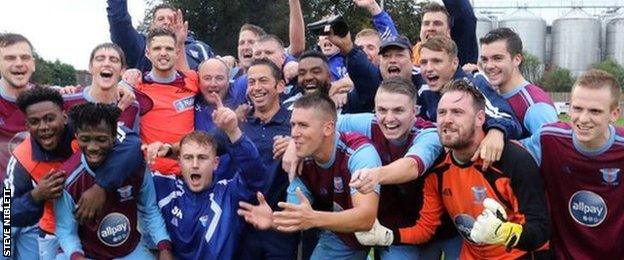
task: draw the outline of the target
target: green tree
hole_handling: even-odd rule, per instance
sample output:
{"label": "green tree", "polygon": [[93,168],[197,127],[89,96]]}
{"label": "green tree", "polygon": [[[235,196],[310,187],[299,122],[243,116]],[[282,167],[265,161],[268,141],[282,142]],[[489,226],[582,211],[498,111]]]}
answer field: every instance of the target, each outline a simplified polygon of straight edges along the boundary
{"label": "green tree", "polygon": [[612,59],[610,58],[600,63],[593,64],[592,67],[598,69],[603,70],[613,75],[617,80],[618,84],[622,87],[624,87],[624,67],[619,64]]}
{"label": "green tree", "polygon": [[[198,39],[205,41],[212,46],[218,55],[237,54],[238,29],[245,23],[251,23],[261,26],[268,32],[276,35],[284,41],[288,41],[288,0],[230,0],[226,1],[218,0],[164,0],[164,2],[182,9],[186,18],[189,22],[190,30],[194,32]],[[366,11],[356,7],[352,0],[300,0],[306,24],[316,21],[333,12],[341,13],[345,17],[353,37],[360,30],[364,28],[373,28],[370,15]],[[414,44],[418,38],[420,25],[417,13],[421,5],[416,5],[413,0],[385,0],[385,9],[393,18],[400,33],[406,34]],[[315,44],[317,39],[306,31],[306,36],[308,49]],[[151,10],[148,10],[143,25],[144,29],[151,19]],[[149,7],[154,8],[154,0],[146,0]]]}
{"label": "green tree", "polygon": [[60,86],[75,85],[76,83],[76,79],[75,70],[73,66],[65,63],[63,63],[58,60],[51,62],[45,60],[35,53],[36,69],[32,77],[32,81],[38,84],[43,85],[56,85]]}
{"label": "green tree", "polygon": [[543,72],[543,66],[540,62],[538,57],[527,52],[523,52],[523,61],[520,66],[521,73],[529,82],[534,83],[538,82],[542,76]]}
{"label": "green tree", "polygon": [[552,92],[570,92],[571,88],[574,83],[574,79],[573,79],[569,70],[562,68],[557,67],[550,71],[545,72],[543,76],[540,81],[540,85],[547,91]]}

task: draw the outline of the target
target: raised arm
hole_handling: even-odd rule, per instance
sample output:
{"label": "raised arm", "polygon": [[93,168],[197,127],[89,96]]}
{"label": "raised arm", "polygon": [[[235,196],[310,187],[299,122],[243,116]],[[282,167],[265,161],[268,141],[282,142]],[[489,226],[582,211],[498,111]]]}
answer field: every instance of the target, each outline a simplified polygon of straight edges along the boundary
{"label": "raised arm", "polygon": [[297,57],[305,50],[305,34],[304,21],[300,1],[298,0],[289,0],[289,42],[290,40],[289,52],[292,56]]}
{"label": "raised arm", "polygon": [[460,62],[460,66],[467,63],[477,63],[478,59],[478,48],[476,34],[476,24],[477,20],[469,0],[442,0],[449,13],[453,22],[451,28],[451,38],[457,43],[458,49],[458,57]]}
{"label": "raised arm", "polygon": [[128,11],[127,0],[107,0],[108,5],[107,10],[111,36],[111,41],[120,46],[124,52],[128,63],[128,68],[136,68],[142,71],[146,71],[151,68],[146,67],[138,68],[137,65],[142,65],[144,64],[139,64],[141,59],[144,59],[146,43],[145,37],[138,32],[132,25],[132,20]]}

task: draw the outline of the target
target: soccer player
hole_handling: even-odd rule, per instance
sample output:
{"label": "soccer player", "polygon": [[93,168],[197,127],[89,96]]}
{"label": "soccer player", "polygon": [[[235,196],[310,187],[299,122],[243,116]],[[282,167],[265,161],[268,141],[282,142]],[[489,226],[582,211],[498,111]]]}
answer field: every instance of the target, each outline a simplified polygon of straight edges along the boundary
{"label": "soccer player", "polygon": [[[15,257],[37,257],[37,247],[41,258],[48,259],[55,256],[57,247],[55,232],[55,223],[53,211],[53,200],[61,195],[65,173],[58,170],[59,166],[72,155],[71,141],[73,136],[72,128],[67,125],[67,118],[63,110],[63,99],[57,91],[50,88],[35,87],[22,93],[17,100],[17,105],[26,116],[27,127],[31,137],[26,139],[14,149],[4,180],[4,187],[11,190],[11,205],[12,233],[16,248]],[[94,172],[101,174],[95,179],[97,183],[85,191],[81,200],[77,204],[77,210],[73,211],[80,222],[87,222],[98,212],[102,209],[106,196],[105,190],[113,190],[119,187],[127,175],[121,174],[107,175],[101,173],[118,172],[122,169],[134,169],[140,166],[141,154],[132,154],[132,150],[141,146],[136,134],[132,133],[126,133],[126,141],[115,147],[114,153],[107,162]],[[111,160],[119,164],[110,164]]]}
{"label": "soccer player", "polygon": [[[152,70],[142,77],[142,81],[136,84],[135,88],[148,96],[154,104],[151,110],[141,116],[140,133],[142,141],[147,144],[159,141],[165,143],[177,143],[186,134],[193,130],[194,120],[194,100],[198,90],[199,81],[196,72],[188,70],[179,72],[174,65],[185,64],[185,56],[180,54],[182,42],[176,39],[176,34],[170,30],[159,28],[155,28],[149,32],[147,39],[147,48],[146,55],[152,62]],[[179,174],[179,168],[176,160],[158,157],[152,166],[152,170],[165,174]],[[165,127],[162,125],[167,122],[176,122]],[[183,30],[177,30],[177,33],[184,34]],[[184,36],[177,34],[178,38]]]}
{"label": "soccer player", "polygon": [[[88,102],[110,104],[118,104],[118,90],[124,86],[117,86],[126,67],[125,55],[119,46],[113,43],[104,43],[97,46],[92,50],[89,61],[89,70],[92,77],[92,84],[78,91],[77,93],[65,96],[65,106],[69,108],[77,104]],[[135,94],[137,97],[137,101],[132,103],[128,107],[124,108],[119,118],[119,124],[138,132],[139,128],[140,115],[151,109],[152,104],[143,94],[137,91]]]}
{"label": "soccer player", "polygon": [[[149,40],[145,35],[139,33],[132,25],[132,20],[128,11],[127,0],[107,0],[108,5],[107,12],[111,35],[111,40],[123,49],[127,57],[129,68],[136,68],[143,72],[149,71],[152,67],[152,61],[145,56]],[[195,39],[192,34],[182,39],[184,52],[182,52],[187,58],[189,65],[193,70],[197,70],[199,64],[204,60],[214,56],[211,47],[205,43]],[[171,30],[174,25],[175,8],[166,4],[162,4],[155,6],[152,12],[152,19],[149,30],[160,28],[166,28]]]}
{"label": "soccer player", "polygon": [[[92,258],[96,259],[105,258],[146,259],[154,257],[141,240],[141,235],[136,227],[140,222],[143,231],[151,235],[154,241],[158,241],[159,259],[171,259],[171,243],[162,217],[156,203],[154,185],[150,172],[143,161],[140,167],[123,170],[131,172],[118,190],[108,192],[105,206],[95,221],[79,224],[72,213],[76,203],[84,192],[95,184],[96,175],[94,171],[102,166],[113,151],[113,147],[125,141],[126,136],[125,131],[117,127],[117,121],[121,111],[117,107],[107,104],[83,103],[73,107],[70,114],[75,130],[75,135],[80,151],[71,156],[59,169],[70,174],[65,182],[65,189],[54,207],[57,226],[57,234],[65,258],[78,259]],[[133,152],[140,155],[140,146],[136,146]],[[119,172],[105,172],[109,175],[120,174]]]}
{"label": "soccer player", "polygon": [[444,85],[455,79],[467,79],[471,86],[479,90],[486,99],[486,122],[483,128],[488,132],[476,154],[474,160],[478,156],[485,160],[484,168],[488,166],[491,162],[496,161],[500,158],[505,139],[516,139],[520,136],[522,129],[515,117],[512,109],[508,102],[504,99],[484,81],[476,81],[458,66],[457,47],[453,41],[445,37],[435,36],[426,40],[420,47],[421,84],[425,82],[419,90],[419,103],[421,107],[420,116],[431,121],[437,121],[437,116],[438,103],[441,97],[440,91]]}
{"label": "soccer player", "polygon": [[[182,171],[181,177],[168,176],[155,173],[154,179],[160,208],[173,243],[173,254],[180,259],[232,259],[238,248],[238,240],[244,225],[243,220],[235,215],[238,201],[248,201],[254,198],[254,194],[265,187],[269,181],[265,174],[265,167],[255,146],[241,131],[238,126],[236,114],[221,103],[217,94],[212,94],[218,102],[213,117],[215,124],[227,135],[228,141],[226,148],[238,170],[231,180],[213,180],[213,172],[219,164],[219,159],[216,155],[217,144],[212,135],[197,131],[185,135],[180,142],[179,160]],[[152,145],[163,146],[157,143]]]}
{"label": "soccer player", "polygon": [[478,60],[478,50],[476,34],[475,32],[477,19],[474,13],[472,6],[468,0],[443,0],[444,6],[437,3],[429,3],[422,8],[423,17],[422,18],[420,32],[420,42],[413,47],[412,52],[412,61],[416,66],[420,65],[419,49],[421,44],[428,39],[434,36],[442,36],[451,39],[456,42],[459,47],[458,54],[459,64],[474,63]]}
{"label": "soccer player", "polygon": [[[543,124],[558,121],[557,113],[552,101],[547,93],[539,87],[532,83],[529,83],[523,76],[520,70],[520,66],[523,61],[522,50],[522,42],[519,36],[515,32],[508,28],[497,28],[487,33],[484,37],[480,39],[481,47],[481,61],[485,74],[491,85],[497,87],[502,97],[508,101],[522,126],[522,133],[519,139],[523,139],[528,137],[539,129]],[[477,74],[475,78],[480,77]]]}
{"label": "soccer player", "polygon": [[601,70],[589,70],[579,77],[572,88],[569,114],[572,122],[566,123],[561,122],[544,125],[539,132],[535,133],[526,144],[535,159],[540,166],[547,196],[553,230],[552,244],[556,259],[587,259],[601,257],[616,259],[624,259],[624,248],[620,245],[624,238],[624,205],[621,201],[624,195],[621,173],[624,168],[624,129],[613,125],[620,116],[619,100],[622,90],[613,76]]}
{"label": "soccer player", "polygon": [[[433,167],[425,178],[423,191],[424,195],[423,207],[420,218],[413,227],[390,230],[380,226],[369,233],[369,237],[360,237],[360,241],[370,237],[372,244],[408,243],[417,244],[428,241],[440,223],[440,218],[444,211],[450,215],[458,231],[464,240],[460,255],[460,259],[514,259],[522,257],[535,257],[540,258],[548,256],[547,243],[549,232],[549,223],[543,189],[537,166],[531,159],[530,154],[519,145],[511,142],[506,142],[501,160],[495,163],[485,171],[481,168],[482,161],[471,162],[471,158],[485,135],[482,127],[485,122],[485,97],[471,85],[469,81],[460,79],[450,82],[445,88],[438,107],[438,131],[442,145],[448,149],[447,153],[442,155],[438,164]],[[494,214],[485,214],[490,208],[495,208]]]}
{"label": "soccer player", "polygon": [[373,225],[377,211],[379,186],[374,188],[375,192],[364,194],[348,187],[352,174],[360,169],[381,166],[378,154],[365,136],[353,133],[342,133],[335,131],[336,109],[330,98],[322,94],[313,94],[304,96],[295,102],[291,120],[291,132],[297,156],[305,158],[302,164],[301,175],[296,177],[290,183],[287,202],[281,202],[277,205],[283,210],[274,213],[259,193],[259,206],[243,203],[239,212],[246,220],[260,229],[274,228],[283,232],[293,232],[315,228],[323,229],[318,243],[312,255],[312,259],[364,259],[368,253],[367,247],[360,244],[354,236],[354,232],[369,230]]}
{"label": "soccer player", "polygon": [[[383,166],[370,169],[363,169],[356,172],[350,184],[354,188],[363,193],[369,193],[376,184],[381,184],[379,208],[377,217],[382,225],[397,228],[412,226],[419,217],[418,211],[422,206],[422,180],[418,178],[433,164],[435,159],[443,152],[434,124],[417,117],[416,90],[410,81],[396,77],[383,81],[377,92],[375,99],[375,113],[349,114],[339,116],[337,125],[338,131],[362,133],[371,139],[376,149],[380,154]],[[401,257],[412,259],[419,258],[422,249],[409,245],[398,245],[387,247],[381,247],[377,249],[381,257],[391,259]],[[445,248],[445,256],[452,259],[458,257],[460,241],[455,232],[448,232],[448,236],[438,238],[443,239],[452,238],[454,247]]]}
{"label": "soccer player", "polygon": [[10,152],[24,139],[27,138],[24,114],[19,109],[15,102],[19,94],[35,86],[29,82],[35,70],[35,60],[33,56],[33,48],[29,40],[22,35],[10,33],[0,34],[0,123],[0,164],[0,176],[3,177],[6,172],[8,161],[11,156]]}

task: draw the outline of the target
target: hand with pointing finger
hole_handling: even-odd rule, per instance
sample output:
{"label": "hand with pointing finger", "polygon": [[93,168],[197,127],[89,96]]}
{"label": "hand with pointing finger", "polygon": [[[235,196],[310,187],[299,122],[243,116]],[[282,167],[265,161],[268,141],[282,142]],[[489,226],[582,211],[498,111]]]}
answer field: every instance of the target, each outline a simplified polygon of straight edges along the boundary
{"label": "hand with pointing finger", "polygon": [[216,93],[208,93],[213,97],[211,97],[215,102],[215,109],[212,114],[212,119],[216,126],[227,134],[231,142],[235,142],[242,136],[242,132],[238,126],[238,119],[236,113],[232,110],[224,106],[220,96]]}

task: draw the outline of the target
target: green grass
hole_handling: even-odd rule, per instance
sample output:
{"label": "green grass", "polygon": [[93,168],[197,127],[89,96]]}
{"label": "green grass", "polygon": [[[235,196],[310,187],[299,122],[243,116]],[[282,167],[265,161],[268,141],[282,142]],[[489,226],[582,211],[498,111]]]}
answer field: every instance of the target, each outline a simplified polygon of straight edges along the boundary
{"label": "green grass", "polygon": [[[559,115],[559,120],[566,122],[569,122],[571,120],[569,116],[565,114],[561,114],[563,115]],[[619,126],[624,126],[624,118],[619,118],[616,123]]]}

